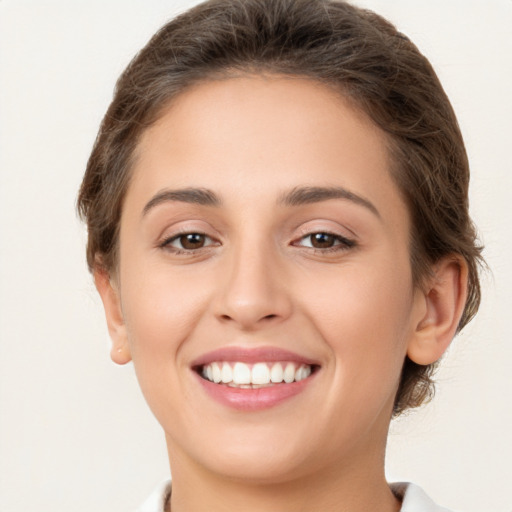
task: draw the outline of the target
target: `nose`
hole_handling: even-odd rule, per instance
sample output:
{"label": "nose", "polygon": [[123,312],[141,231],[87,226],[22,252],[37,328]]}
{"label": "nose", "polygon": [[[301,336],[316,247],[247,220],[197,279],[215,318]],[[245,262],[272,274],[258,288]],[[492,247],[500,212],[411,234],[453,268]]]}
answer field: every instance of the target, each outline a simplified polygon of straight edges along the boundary
{"label": "nose", "polygon": [[230,323],[240,329],[247,331],[257,330],[269,325],[279,323],[287,319],[292,311],[292,303],[286,281],[286,270],[279,263],[279,257],[271,251],[254,251],[252,247],[244,249],[234,250],[226,262],[224,275],[219,276],[220,285],[215,308],[215,313],[218,320],[224,323]]}

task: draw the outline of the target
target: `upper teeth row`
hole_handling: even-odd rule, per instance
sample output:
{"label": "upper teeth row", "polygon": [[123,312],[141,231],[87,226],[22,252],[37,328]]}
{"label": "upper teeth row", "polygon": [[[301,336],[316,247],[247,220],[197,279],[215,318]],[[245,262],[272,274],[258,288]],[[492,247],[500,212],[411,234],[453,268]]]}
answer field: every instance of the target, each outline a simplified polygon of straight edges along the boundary
{"label": "upper teeth row", "polygon": [[214,362],[207,365],[203,366],[202,373],[203,377],[214,383],[222,383],[236,385],[267,385],[273,383],[289,383],[302,380],[308,377],[311,373],[311,366],[307,365],[290,362],[286,363],[266,363],[262,362],[251,365],[241,362],[230,363],[226,362]]}

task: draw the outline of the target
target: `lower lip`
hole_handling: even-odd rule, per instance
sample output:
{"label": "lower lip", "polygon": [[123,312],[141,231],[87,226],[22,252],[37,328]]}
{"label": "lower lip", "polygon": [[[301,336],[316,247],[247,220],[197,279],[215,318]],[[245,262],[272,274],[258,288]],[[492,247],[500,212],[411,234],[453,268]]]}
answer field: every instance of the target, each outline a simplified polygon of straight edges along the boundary
{"label": "lower lip", "polygon": [[266,387],[247,389],[232,387],[226,385],[216,384],[203,378],[198,374],[194,372],[200,383],[208,394],[211,397],[218,402],[232,408],[245,411],[252,411],[265,409],[273,407],[288,399],[292,398],[302,392],[312,381],[317,373],[314,373],[305,379],[298,382],[286,383],[278,384]]}

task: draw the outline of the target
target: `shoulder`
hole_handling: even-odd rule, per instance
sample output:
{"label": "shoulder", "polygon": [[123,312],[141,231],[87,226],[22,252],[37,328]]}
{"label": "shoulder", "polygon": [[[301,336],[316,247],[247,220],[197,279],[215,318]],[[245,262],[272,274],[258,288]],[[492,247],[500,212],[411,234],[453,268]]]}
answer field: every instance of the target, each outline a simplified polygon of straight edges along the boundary
{"label": "shoulder", "polygon": [[165,512],[165,506],[171,491],[171,480],[165,480],[160,484],[142,505],[138,508],[136,512]]}
{"label": "shoulder", "polygon": [[402,499],[402,506],[400,512],[451,512],[451,511],[435,504],[419,486],[411,483],[396,483],[390,484],[390,487],[397,496]]}

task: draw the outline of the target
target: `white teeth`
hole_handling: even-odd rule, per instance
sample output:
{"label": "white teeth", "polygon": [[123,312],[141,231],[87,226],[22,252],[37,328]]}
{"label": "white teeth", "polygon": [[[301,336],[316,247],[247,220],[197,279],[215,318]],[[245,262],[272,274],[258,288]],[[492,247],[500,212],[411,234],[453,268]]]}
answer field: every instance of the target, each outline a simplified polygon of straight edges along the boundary
{"label": "white teeth", "polygon": [[253,366],[251,374],[251,378],[252,384],[257,384],[261,385],[270,383],[270,371],[266,363],[258,363]]}
{"label": "white teeth", "polygon": [[222,383],[228,383],[232,381],[233,379],[233,374],[232,369],[229,363],[224,362],[222,366],[221,375],[221,379]]}
{"label": "white teeth", "polygon": [[203,377],[211,382],[218,383],[227,384],[233,387],[248,388],[266,386],[276,384],[298,382],[305,379],[311,375],[313,368],[309,365],[299,364],[290,362],[286,363],[277,362],[272,364],[263,362],[257,363],[252,365],[241,362],[213,362],[202,367],[201,373]]}
{"label": "white teeth", "polygon": [[306,378],[310,375],[312,369],[308,366],[304,366],[303,364],[295,373],[295,379],[297,382],[302,380]]}
{"label": "white teeth", "polygon": [[251,370],[247,364],[239,362],[234,364],[233,373],[233,377],[232,379],[235,384],[251,384]]}
{"label": "white teeth", "polygon": [[212,378],[213,382],[217,383],[221,382],[222,378],[222,375],[220,367],[217,363],[211,363],[213,364],[207,366],[211,366],[212,370]]}
{"label": "white teeth", "polygon": [[295,365],[292,363],[288,363],[285,368],[283,378],[285,383],[292,383],[295,378]]}
{"label": "white teeth", "polygon": [[282,365],[279,363],[275,363],[272,367],[270,373],[270,378],[271,382],[276,383],[281,383],[283,380],[283,374],[284,376]]}

